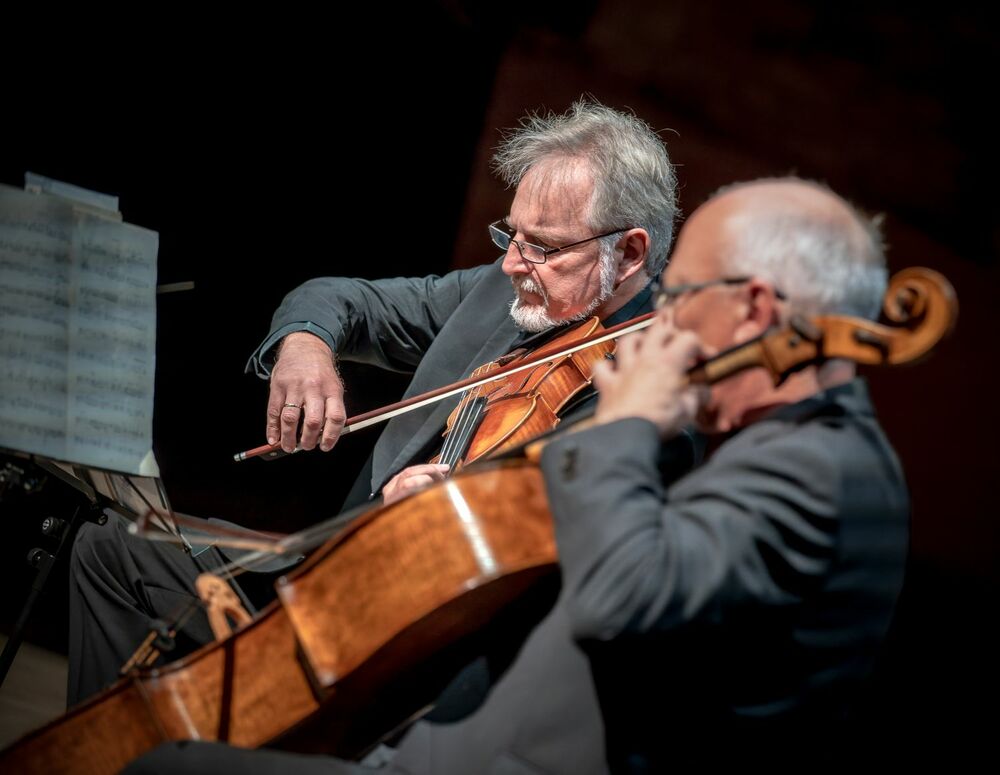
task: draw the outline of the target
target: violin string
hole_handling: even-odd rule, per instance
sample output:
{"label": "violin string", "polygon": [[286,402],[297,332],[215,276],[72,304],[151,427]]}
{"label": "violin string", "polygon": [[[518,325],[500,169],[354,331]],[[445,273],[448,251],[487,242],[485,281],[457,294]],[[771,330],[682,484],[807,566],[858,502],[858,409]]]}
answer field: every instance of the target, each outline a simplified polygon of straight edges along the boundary
{"label": "violin string", "polygon": [[465,458],[469,450],[477,428],[485,412],[485,406],[483,402],[477,400],[472,411],[470,412],[466,422],[461,429],[460,434],[456,439],[456,452],[455,457],[457,462]]}
{"label": "violin string", "polygon": [[[481,386],[477,386],[463,394],[458,410],[458,414],[447,436],[439,458],[440,463],[448,465],[451,470],[461,455],[461,446],[458,441],[462,438],[462,429],[469,422],[470,418],[475,412],[474,405],[481,392]],[[481,367],[475,370],[471,376],[478,376]]]}
{"label": "violin string", "polygon": [[464,396],[462,410],[456,419],[448,435],[446,452],[443,450],[440,462],[449,466],[450,471],[461,456],[461,446],[460,442],[464,434],[464,430],[473,411],[479,388],[475,388]]}
{"label": "violin string", "polygon": [[[461,425],[448,434],[455,439],[450,451],[452,460],[441,462],[447,462],[452,470],[455,464],[465,457],[480,421],[486,410],[485,404],[488,399],[488,395],[501,389],[505,381],[502,377],[495,382],[488,382],[476,386],[468,404],[469,410],[463,415]],[[478,402],[481,397],[484,402]]]}
{"label": "violin string", "polygon": [[[456,408],[457,415],[452,423],[451,428],[447,430],[445,437],[445,441],[439,456],[439,462],[443,464],[451,465],[451,457],[454,446],[454,432],[467,408],[470,397],[471,390],[468,390],[463,393],[458,406]],[[474,370],[470,376],[477,376],[480,368]]]}
{"label": "violin string", "polygon": [[462,416],[466,408],[470,393],[468,391],[463,394],[457,409],[458,414],[453,422],[451,428],[446,432],[445,441],[439,456],[439,462],[443,464],[450,464],[450,460],[454,444],[454,431]]}
{"label": "violin string", "polygon": [[469,398],[467,410],[456,424],[458,427],[453,429],[449,436],[454,439],[450,451],[449,460],[445,461],[452,470],[457,462],[464,456],[478,422],[483,413],[483,406],[479,400],[482,396],[483,389],[480,385]]}
{"label": "violin string", "polygon": [[[450,467],[449,473],[454,470],[454,465],[461,459],[467,446],[470,433],[469,429],[475,427],[475,422],[482,413],[482,409],[477,400],[485,393],[485,386],[492,383],[487,383],[474,387],[467,393],[468,400],[463,409],[462,415],[456,421],[455,426],[449,436],[453,440],[449,450],[449,460],[445,461]],[[482,370],[477,368],[477,372]]]}
{"label": "violin string", "polygon": [[[463,415],[461,422],[457,421],[449,434],[449,439],[454,438],[454,443],[450,448],[450,453],[454,460],[446,460],[442,452],[441,462],[453,467],[455,462],[464,458],[467,454],[480,420],[485,413],[486,407],[482,404],[476,403],[476,399],[487,397],[483,394],[491,393],[501,389],[502,385],[497,385],[491,390],[485,389],[494,383],[486,383],[475,388],[477,394],[469,402],[470,410]],[[523,388],[537,370],[533,369],[524,373],[518,390]],[[552,361],[546,361],[538,366],[548,366]]]}

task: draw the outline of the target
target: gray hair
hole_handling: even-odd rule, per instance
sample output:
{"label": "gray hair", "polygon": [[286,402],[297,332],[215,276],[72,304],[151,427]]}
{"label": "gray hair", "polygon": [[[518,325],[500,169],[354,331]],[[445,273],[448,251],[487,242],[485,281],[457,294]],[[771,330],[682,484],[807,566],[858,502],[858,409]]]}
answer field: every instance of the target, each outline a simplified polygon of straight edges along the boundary
{"label": "gray hair", "polygon": [[873,319],[878,316],[887,284],[887,270],[879,218],[868,218],[821,183],[790,178],[736,184],[720,189],[716,196],[760,182],[784,182],[804,184],[835,197],[845,208],[844,215],[764,206],[733,216],[721,261],[723,271],[730,276],[756,276],[770,283],[787,296],[791,310],[805,315],[828,314],[847,314]]}
{"label": "gray hair", "polygon": [[672,242],[677,209],[676,198],[676,177],[663,142],[649,125],[634,115],[617,111],[590,100],[579,100],[564,114],[530,114],[521,120],[521,127],[505,135],[493,158],[494,170],[508,186],[517,186],[534,165],[553,158],[580,159],[586,162],[593,177],[595,189],[590,205],[589,224],[596,232],[617,228],[643,228],[650,234],[650,245],[644,268],[649,277],[658,277],[667,261]]}

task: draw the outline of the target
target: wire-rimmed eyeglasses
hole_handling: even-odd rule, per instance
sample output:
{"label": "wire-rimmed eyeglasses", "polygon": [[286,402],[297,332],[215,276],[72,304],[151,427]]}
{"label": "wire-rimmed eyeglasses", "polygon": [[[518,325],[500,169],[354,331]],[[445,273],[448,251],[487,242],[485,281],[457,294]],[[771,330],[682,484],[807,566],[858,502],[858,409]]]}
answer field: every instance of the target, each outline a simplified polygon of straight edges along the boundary
{"label": "wire-rimmed eyeglasses", "polygon": [[489,232],[492,240],[495,245],[506,252],[512,243],[516,245],[521,256],[526,261],[537,264],[544,264],[549,256],[568,249],[591,241],[629,230],[625,228],[620,228],[557,247],[547,248],[523,241],[515,239],[510,226],[502,219],[489,225]]}
{"label": "wire-rimmed eyeglasses", "polygon": [[[653,297],[655,309],[659,309],[674,302],[679,298],[689,293],[697,292],[706,288],[718,285],[737,285],[746,283],[753,279],[751,276],[740,276],[738,277],[722,278],[694,283],[681,284],[673,286],[663,286],[658,283],[653,283]],[[781,300],[787,300],[786,295],[777,288],[773,288],[775,297]]]}

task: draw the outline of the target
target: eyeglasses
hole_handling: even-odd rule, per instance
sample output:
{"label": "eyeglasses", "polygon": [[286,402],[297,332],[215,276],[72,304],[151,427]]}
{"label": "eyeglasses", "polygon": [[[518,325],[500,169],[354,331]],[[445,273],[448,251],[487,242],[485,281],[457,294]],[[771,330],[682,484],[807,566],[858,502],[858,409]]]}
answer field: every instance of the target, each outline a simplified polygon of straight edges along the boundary
{"label": "eyeglasses", "polygon": [[[672,303],[685,294],[697,292],[706,288],[719,285],[739,285],[750,281],[752,276],[740,276],[742,277],[724,278],[695,283],[682,284],[673,286],[663,286],[655,282],[653,288],[654,308],[660,309],[667,305]],[[781,300],[787,300],[786,295],[778,289],[773,288],[775,297]]]}
{"label": "eyeglasses", "polygon": [[492,240],[495,245],[506,252],[512,243],[516,245],[521,256],[526,261],[537,264],[544,264],[549,256],[568,249],[591,241],[623,232],[629,229],[621,228],[597,235],[562,246],[551,248],[546,248],[530,243],[514,239],[509,225],[505,221],[501,220],[489,225],[489,232]]}

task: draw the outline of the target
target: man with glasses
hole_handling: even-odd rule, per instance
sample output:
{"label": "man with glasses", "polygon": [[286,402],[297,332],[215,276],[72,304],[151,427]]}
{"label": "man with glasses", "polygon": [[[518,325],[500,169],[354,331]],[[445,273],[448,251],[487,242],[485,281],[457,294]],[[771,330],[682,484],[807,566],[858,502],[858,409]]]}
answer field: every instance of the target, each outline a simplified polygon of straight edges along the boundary
{"label": "man with glasses", "polygon": [[[608,326],[649,310],[649,282],[661,272],[669,251],[676,212],[674,173],[661,139],[639,118],[583,101],[562,116],[531,116],[500,145],[493,164],[503,180],[517,189],[508,216],[488,226],[490,237],[505,256],[494,264],[431,278],[365,281],[329,277],[311,281],[287,296],[273,319],[272,330],[247,366],[270,380],[266,435],[269,443],[280,442],[284,450],[334,447],[344,422],[343,387],[334,365],[335,358],[365,362],[415,375],[405,395],[414,395],[467,376],[471,370],[511,350],[531,334],[596,315]],[[351,505],[380,492],[388,500],[445,476],[445,467],[427,465],[453,403],[446,402],[391,420],[377,443],[373,457],[348,500]]]}
{"label": "man with glasses", "polygon": [[[794,373],[778,386],[764,368],[749,369],[707,388],[688,385],[684,374],[693,363],[756,338],[797,316],[836,314],[876,319],[888,277],[876,226],[824,186],[796,179],[776,179],[727,187],[696,211],[683,228],[664,276],[657,322],[640,335],[620,342],[615,363],[597,367],[597,427],[557,439],[546,448],[542,463],[554,516],[567,611],[574,636],[587,650],[605,730],[608,761],[623,771],[659,772],[685,763],[746,762],[752,757],[797,768],[821,755],[826,765],[862,753],[857,708],[901,588],[908,540],[908,496],[900,464],[877,422],[864,381],[856,377],[854,363],[835,359]],[[694,421],[708,435],[711,454],[695,471],[676,479],[663,478],[654,467],[663,445]],[[622,688],[640,686],[653,696],[670,698],[653,716]],[[884,742],[887,719],[864,744]]]}
{"label": "man with glasses", "polygon": [[[708,389],[688,385],[685,371],[698,360],[754,338],[796,314],[876,317],[887,280],[881,240],[873,225],[825,187],[795,179],[757,181],[724,189],[687,220],[663,280],[661,314],[649,329],[620,341],[617,358],[595,372],[600,389],[595,426],[558,436],[545,447],[541,462],[555,525],[562,579],[562,595],[475,713],[451,724],[419,722],[404,736],[392,761],[377,770],[324,758],[232,749],[218,744],[166,744],[127,768],[126,773],[183,772],[420,773],[636,773],[704,771],[706,765],[757,763],[782,772],[853,761],[860,726],[850,721],[900,591],[907,544],[908,497],[898,461],[880,428],[865,389],[850,363],[835,361],[805,368],[777,386],[762,368],[747,370]],[[673,439],[693,421],[713,437],[714,453],[695,470],[682,474],[666,469]],[[886,731],[881,719],[870,737],[876,743]]]}
{"label": "man with glasses", "polygon": [[[578,102],[565,115],[530,116],[502,142],[493,161],[501,177],[516,190],[508,216],[489,227],[489,236],[505,255],[494,263],[437,277],[367,280],[336,278],[314,279],[288,295],[273,317],[272,329],[246,367],[270,381],[266,437],[286,450],[334,447],[344,422],[343,386],[335,365],[337,359],[370,364],[414,375],[405,395],[416,395],[455,381],[549,329],[594,315],[610,325],[651,310],[651,280],[659,275],[670,251],[676,214],[675,176],[663,142],[642,120],[592,102]],[[169,619],[178,605],[194,596],[193,581],[201,570],[219,565],[225,557],[213,546],[195,561],[174,546],[145,542],[127,534],[124,523],[113,516],[106,527],[86,526],[78,536],[71,565],[70,704],[75,704],[114,680],[120,667],[149,632],[154,619]],[[446,475],[446,467],[427,463],[441,443],[441,433],[457,398],[413,411],[389,421],[344,506],[356,505],[381,494],[387,503]],[[184,620],[172,659],[213,637],[201,612]]]}

